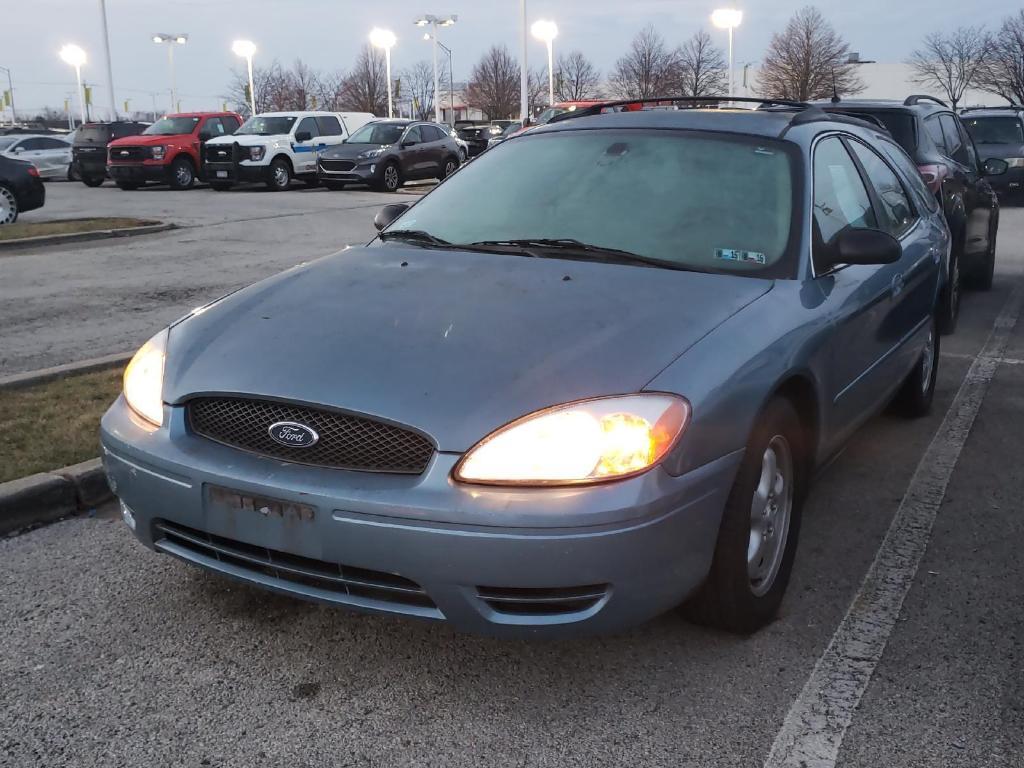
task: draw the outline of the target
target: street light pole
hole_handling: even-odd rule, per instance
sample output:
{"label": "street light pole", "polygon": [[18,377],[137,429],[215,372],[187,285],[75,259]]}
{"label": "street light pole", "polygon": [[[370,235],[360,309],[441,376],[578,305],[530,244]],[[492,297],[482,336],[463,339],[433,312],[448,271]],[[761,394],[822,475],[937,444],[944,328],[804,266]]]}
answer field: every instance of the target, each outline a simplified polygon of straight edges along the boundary
{"label": "street light pole", "polygon": [[73,45],[65,45],[61,50],[59,55],[64,62],[74,67],[76,72],[77,88],[80,109],[81,123],[87,122],[86,117],[85,102],[83,86],[81,74],[81,68],[87,59],[85,51],[78,46]]}
{"label": "street light pole", "polygon": [[394,114],[393,105],[393,86],[391,70],[391,48],[396,44],[396,37],[391,31],[379,28],[374,28],[371,32],[369,38],[372,45],[385,50],[387,83],[388,107],[388,117],[392,118]]}
{"label": "street light pole", "polygon": [[256,47],[254,43],[248,40],[236,40],[232,45],[232,50],[236,55],[246,59],[249,85],[251,114],[253,117],[257,114],[256,109],[256,103],[254,86],[253,65],[253,57],[256,51]]}
{"label": "street light pole", "polygon": [[723,8],[714,10],[711,16],[711,20],[714,26],[728,31],[728,60],[729,64],[728,83],[728,96],[734,96],[734,65],[733,42],[734,29],[741,24],[743,17],[743,11],[731,8]]}
{"label": "street light pole", "polygon": [[559,31],[555,22],[546,20],[538,20],[532,25],[531,30],[532,34],[537,38],[545,42],[547,46],[548,62],[549,96],[549,105],[553,106],[555,102],[554,93],[553,60],[553,42]]}
{"label": "street light pole", "polygon": [[415,20],[414,24],[419,27],[431,26],[432,32],[430,36],[433,42],[433,65],[435,122],[441,123],[439,83],[438,54],[438,38],[437,33],[438,27],[446,27],[454,25],[458,18],[457,14],[442,18],[428,14]]}
{"label": "street light pole", "polygon": [[10,95],[11,117],[11,125],[14,126],[16,122],[16,115],[13,88],[10,69],[5,67],[0,67],[0,70],[2,70],[6,73],[8,81],[8,91]]}
{"label": "street light pole", "polygon": [[101,16],[104,51],[106,68],[109,105],[111,120],[117,120],[117,113],[112,74],[112,69],[107,20],[105,5],[105,0],[99,0]]}
{"label": "street light pole", "polygon": [[188,35],[183,33],[179,34],[173,34],[159,33],[152,36],[153,42],[157,44],[168,44],[168,58],[170,77],[170,100],[171,98],[170,112],[174,112],[179,110],[176,83],[174,59],[174,45],[183,45],[187,43]]}
{"label": "street light pole", "polygon": [[528,59],[527,36],[527,5],[526,0],[520,0],[521,24],[521,62],[520,95],[521,121],[525,122],[529,114],[528,93]]}

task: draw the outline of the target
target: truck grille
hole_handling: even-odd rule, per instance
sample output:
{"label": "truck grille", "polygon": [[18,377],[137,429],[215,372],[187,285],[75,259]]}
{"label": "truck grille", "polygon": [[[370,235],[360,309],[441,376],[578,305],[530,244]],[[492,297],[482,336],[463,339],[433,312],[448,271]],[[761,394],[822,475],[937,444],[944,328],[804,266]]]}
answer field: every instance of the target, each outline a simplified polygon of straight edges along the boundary
{"label": "truck grille", "polygon": [[328,172],[347,172],[353,170],[356,165],[355,161],[341,160],[321,159],[319,163],[322,169]]}
{"label": "truck grille", "polygon": [[[338,469],[405,474],[422,474],[434,454],[434,446],[427,438],[415,432],[367,418],[330,411],[270,401],[242,398],[210,397],[194,399],[187,404],[189,426],[194,433],[217,442],[264,456],[291,462]],[[284,421],[302,424],[317,432],[320,440],[311,447],[302,448],[280,445],[269,436],[271,425]]]}
{"label": "truck grille", "polygon": [[207,163],[231,163],[235,161],[235,157],[238,149],[238,144],[208,144],[204,148],[204,158]]}
{"label": "truck grille", "polygon": [[112,147],[108,149],[110,162],[114,163],[121,162],[137,162],[151,158],[151,152],[149,147],[133,146],[125,146],[123,147]]}

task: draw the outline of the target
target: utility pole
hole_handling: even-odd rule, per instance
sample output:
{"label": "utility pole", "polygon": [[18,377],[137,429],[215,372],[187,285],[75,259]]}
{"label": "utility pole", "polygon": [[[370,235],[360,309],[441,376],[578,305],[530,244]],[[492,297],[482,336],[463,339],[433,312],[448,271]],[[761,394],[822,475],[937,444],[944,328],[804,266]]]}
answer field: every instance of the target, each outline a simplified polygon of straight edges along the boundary
{"label": "utility pole", "polygon": [[11,119],[12,128],[16,123],[16,115],[14,97],[14,92],[11,77],[10,69],[5,67],[0,67],[0,69],[6,73],[8,82],[8,91],[10,95]]}
{"label": "utility pole", "polygon": [[105,0],[99,0],[102,25],[102,31],[107,78],[107,82],[109,105],[111,120],[117,120],[118,115],[115,100],[108,30],[105,6]]}
{"label": "utility pole", "polygon": [[528,92],[528,62],[527,39],[527,5],[526,0],[520,0],[521,12],[521,72],[520,95],[521,120],[525,121],[529,115]]}

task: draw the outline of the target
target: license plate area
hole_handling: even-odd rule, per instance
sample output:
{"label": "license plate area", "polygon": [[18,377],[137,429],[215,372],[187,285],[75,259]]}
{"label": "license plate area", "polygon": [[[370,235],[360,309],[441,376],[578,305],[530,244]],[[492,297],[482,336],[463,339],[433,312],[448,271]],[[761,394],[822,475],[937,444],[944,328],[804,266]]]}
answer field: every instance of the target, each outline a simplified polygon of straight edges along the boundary
{"label": "license plate area", "polygon": [[310,522],[316,517],[316,510],[312,506],[269,497],[249,495],[235,490],[213,485],[206,485],[207,506],[233,512],[252,515],[254,519],[263,519],[293,522]]}
{"label": "license plate area", "polygon": [[227,178],[229,173],[225,170],[216,170],[215,174],[217,178]]}

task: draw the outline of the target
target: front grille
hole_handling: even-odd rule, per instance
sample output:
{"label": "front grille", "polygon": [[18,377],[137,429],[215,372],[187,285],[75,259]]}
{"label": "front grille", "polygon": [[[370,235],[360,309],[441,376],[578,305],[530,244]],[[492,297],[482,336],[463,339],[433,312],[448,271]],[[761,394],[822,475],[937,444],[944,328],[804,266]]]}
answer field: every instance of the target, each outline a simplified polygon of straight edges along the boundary
{"label": "front grille", "polygon": [[608,585],[590,585],[575,587],[543,588],[477,587],[477,593],[494,612],[520,616],[545,616],[576,613],[590,609],[606,596]]}
{"label": "front grille", "polygon": [[151,158],[151,152],[149,147],[133,146],[128,146],[124,147],[113,147],[109,148],[109,157],[111,162],[136,162]]}
{"label": "front grille", "polygon": [[[279,580],[283,589],[290,585],[305,586],[337,595],[339,602],[347,602],[345,596],[419,609],[431,609],[439,617],[435,604],[420,585],[399,575],[348,566],[295,555],[230,539],[158,519],[154,524],[154,542],[158,549],[189,559],[189,555],[196,555]],[[330,597],[317,595],[325,600]]]}
{"label": "front grille", "polygon": [[356,162],[345,160],[341,160],[321,159],[319,162],[320,166],[326,171],[331,172],[345,172],[353,170],[356,166]]}
{"label": "front grille", "polygon": [[231,163],[235,161],[235,155],[238,149],[238,144],[208,144],[205,147],[204,160],[209,163]]}
{"label": "front grille", "polygon": [[[265,456],[292,462],[339,469],[410,474],[422,474],[433,455],[434,447],[428,439],[415,432],[367,418],[301,406],[253,399],[217,397],[194,399],[187,404],[189,426],[194,433],[221,443]],[[317,431],[320,440],[311,447],[302,448],[280,445],[270,437],[269,430],[272,425],[284,421],[297,422]]]}

